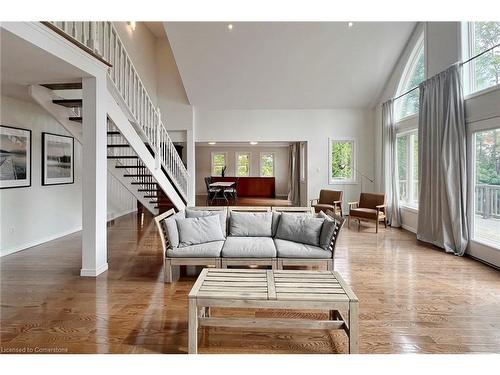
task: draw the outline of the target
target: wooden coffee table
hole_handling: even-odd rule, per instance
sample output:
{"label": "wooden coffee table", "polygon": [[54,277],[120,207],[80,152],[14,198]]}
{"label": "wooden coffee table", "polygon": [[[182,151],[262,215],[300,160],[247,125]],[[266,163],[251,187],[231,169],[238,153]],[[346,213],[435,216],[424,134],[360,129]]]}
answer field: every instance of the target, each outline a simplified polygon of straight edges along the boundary
{"label": "wooden coffee table", "polygon": [[[224,269],[204,268],[189,294],[189,353],[197,354],[198,345],[198,330],[199,326],[279,329],[312,329],[331,330],[340,329],[345,331],[349,339],[349,353],[358,353],[358,300],[356,296],[338,273],[334,271]],[[329,320],[254,318],[213,317],[210,313],[210,307],[226,308],[309,310],[313,309],[329,311]],[[340,311],[347,311],[345,318]]]}

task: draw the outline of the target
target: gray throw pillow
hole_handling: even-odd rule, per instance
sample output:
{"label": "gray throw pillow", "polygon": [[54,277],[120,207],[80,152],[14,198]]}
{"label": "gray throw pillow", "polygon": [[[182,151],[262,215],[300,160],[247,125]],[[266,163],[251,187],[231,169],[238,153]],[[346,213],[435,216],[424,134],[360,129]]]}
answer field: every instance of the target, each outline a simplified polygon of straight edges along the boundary
{"label": "gray throw pillow", "polygon": [[220,223],[222,231],[224,238],[225,238],[227,233],[226,226],[227,215],[225,210],[213,210],[215,211],[209,210],[195,210],[187,208],[186,207],[185,213],[186,211],[186,218],[192,218],[210,216],[215,216],[213,215],[219,216]]}
{"label": "gray throw pillow", "polygon": [[229,233],[231,236],[246,237],[272,237],[272,212],[231,212],[229,223]]}
{"label": "gray throw pillow", "polygon": [[165,219],[160,222],[162,226],[163,230],[165,236],[169,242],[168,248],[175,248],[179,246],[179,235],[176,222],[176,219],[185,219],[185,211],[181,211]]}
{"label": "gray throw pillow", "polygon": [[184,247],[204,243],[216,241],[223,241],[224,237],[220,226],[220,222],[218,217],[214,215],[195,218],[176,219],[179,234],[179,247]]}
{"label": "gray throw pillow", "polygon": [[272,236],[274,237],[276,234],[279,222],[279,220],[281,216],[281,212],[272,211]]}
{"label": "gray throw pillow", "polygon": [[302,215],[282,213],[280,219],[276,235],[276,238],[310,245],[319,246],[321,229],[323,225],[324,219],[322,218],[316,218],[310,215]]}
{"label": "gray throw pillow", "polygon": [[335,232],[336,224],[336,222],[322,211],[321,210],[317,216],[324,219],[323,227],[322,225],[320,236],[320,247],[326,250],[329,250],[329,247],[333,236]]}

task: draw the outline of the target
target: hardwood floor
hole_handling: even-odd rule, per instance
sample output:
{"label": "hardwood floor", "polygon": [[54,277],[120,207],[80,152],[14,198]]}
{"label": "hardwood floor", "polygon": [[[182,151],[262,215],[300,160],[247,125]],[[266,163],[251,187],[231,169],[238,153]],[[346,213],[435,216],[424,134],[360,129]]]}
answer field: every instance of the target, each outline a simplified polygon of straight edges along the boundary
{"label": "hardwood floor", "polygon": [[[162,254],[160,240],[150,216],[131,214],[118,219],[108,230],[109,270],[95,279],[79,277],[81,234],[74,234],[0,259],[1,303],[0,352],[25,350],[79,353],[187,353],[187,294],[195,280],[195,276],[182,276],[176,284],[164,284],[162,280]],[[500,352],[500,272],[471,259],[452,256],[417,242],[414,235],[403,230],[383,229],[376,235],[372,224],[366,224],[358,234],[355,224],[351,230],[345,229],[339,241],[335,266],[360,299],[360,353],[443,353]],[[346,353],[346,340],[342,333],[303,331],[294,332],[262,331],[216,328],[204,328],[200,333],[200,353]],[[315,314],[305,311],[299,314],[285,311],[248,311],[237,309],[222,312],[213,309],[213,316],[222,313],[241,316],[310,317]]]}

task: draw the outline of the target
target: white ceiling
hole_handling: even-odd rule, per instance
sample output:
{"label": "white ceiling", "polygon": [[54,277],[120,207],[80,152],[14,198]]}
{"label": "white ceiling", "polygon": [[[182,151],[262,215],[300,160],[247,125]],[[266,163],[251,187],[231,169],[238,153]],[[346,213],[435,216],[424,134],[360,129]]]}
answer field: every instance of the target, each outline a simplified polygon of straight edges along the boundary
{"label": "white ceiling", "polygon": [[0,29],[0,45],[1,51],[0,70],[1,94],[16,97],[25,100],[30,98],[28,92],[28,86],[33,84],[48,83],[56,83],[79,82],[85,73],[73,66],[3,29]]}
{"label": "white ceiling", "polygon": [[350,29],[345,22],[261,22],[235,23],[232,30],[227,29],[227,23],[213,22],[167,22],[165,27],[190,103],[197,106],[218,109],[274,109],[363,108],[370,107],[374,104],[414,27],[415,22],[372,22],[356,23]]}

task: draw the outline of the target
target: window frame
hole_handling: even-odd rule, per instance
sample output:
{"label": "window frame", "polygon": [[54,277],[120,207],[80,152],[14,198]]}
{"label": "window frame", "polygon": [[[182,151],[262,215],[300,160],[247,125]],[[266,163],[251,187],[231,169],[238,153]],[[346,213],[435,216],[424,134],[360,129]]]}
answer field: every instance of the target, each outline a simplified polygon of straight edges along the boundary
{"label": "window frame", "polygon": [[225,152],[219,151],[221,152],[216,151],[212,151],[211,154],[211,176],[217,177],[218,175],[217,176],[214,172],[214,155],[219,154],[223,154],[224,156],[224,165],[227,166],[227,152]]}
{"label": "window frame", "polygon": [[[404,128],[397,132],[396,137],[396,144],[398,137],[406,136],[410,136],[408,140],[406,154],[407,165],[406,168],[407,194],[408,200],[403,200],[398,197],[399,202],[402,207],[410,209],[414,211],[418,211],[419,201],[419,197],[415,202],[411,198],[414,192],[414,179],[415,175],[414,170],[414,144],[412,136],[417,138],[418,143],[418,127],[412,127],[410,128]],[[395,168],[398,172],[397,178],[397,182],[399,185],[399,169]],[[397,151],[396,153],[396,165],[398,166],[399,161],[397,159]]]}
{"label": "window frame", "polygon": [[[500,89],[500,83],[478,90],[476,88],[476,73],[475,69],[476,63],[476,59],[472,59],[472,60],[463,65],[462,74],[462,78],[464,97],[466,99],[494,90]],[[475,33],[474,26],[475,21],[465,21],[461,23],[461,49],[462,61],[466,61],[477,54],[474,51],[474,37]]]}
{"label": "window frame", "polygon": [[[349,184],[354,185],[358,183],[357,150],[357,141],[355,138],[345,137],[328,137],[328,184],[332,185],[341,184],[345,185]],[[333,142],[340,143],[352,143],[352,151],[351,164],[352,176],[350,179],[336,178],[332,177],[333,170],[332,169],[332,146]]]}
{"label": "window frame", "polygon": [[[271,152],[261,151],[259,154],[259,176],[262,177],[275,177],[275,163],[276,161],[275,156],[275,152]],[[262,156],[265,155],[272,155],[273,162],[272,165],[272,176],[267,176],[263,175],[262,170],[263,163],[263,159]]]}
{"label": "window frame", "polygon": [[305,182],[306,178],[306,144],[303,142],[301,142],[299,148],[300,146],[300,182]]}
{"label": "window frame", "polygon": [[[235,154],[235,177],[249,177],[251,174],[251,159],[252,153],[247,151],[236,151]],[[239,155],[248,155],[248,171],[247,175],[239,175]]]}
{"label": "window frame", "polygon": [[414,117],[418,116],[418,107],[416,113],[409,114],[403,117],[398,117],[399,115],[398,101],[402,100],[407,95],[399,96],[414,87],[407,87],[407,85],[412,76],[411,73],[413,73],[415,67],[418,61],[421,49],[423,51],[424,67],[424,81],[427,75],[426,51],[425,44],[425,30],[422,30],[418,36],[411,52],[403,70],[403,72],[399,81],[396,92],[394,96],[396,98],[394,105],[394,118],[396,122],[400,122],[408,119]]}

